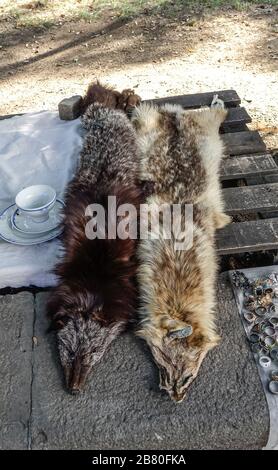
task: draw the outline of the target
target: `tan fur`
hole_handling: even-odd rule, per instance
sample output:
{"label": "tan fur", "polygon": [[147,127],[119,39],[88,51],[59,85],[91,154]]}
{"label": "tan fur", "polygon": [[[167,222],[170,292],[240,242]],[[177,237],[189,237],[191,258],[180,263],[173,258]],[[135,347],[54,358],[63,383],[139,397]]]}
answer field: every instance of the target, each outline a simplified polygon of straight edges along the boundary
{"label": "tan fur", "polygon": [[[215,229],[226,224],[230,218],[224,214],[219,181],[219,167],[223,152],[223,146],[219,136],[219,127],[226,115],[226,111],[220,108],[185,111],[179,106],[168,105],[158,108],[143,105],[135,111],[133,122],[137,131],[142,154],[141,179],[153,182],[153,195],[148,198],[148,203],[194,204],[193,229],[193,245],[188,250],[175,250],[175,243],[181,239],[181,233],[172,233],[171,239],[141,240],[139,248],[140,267],[139,272],[139,281],[142,305],[140,311],[142,320],[138,334],[146,340],[150,347],[160,371],[160,386],[168,391],[172,399],[179,402],[184,398],[187,388],[194,379],[207,352],[217,344],[219,339],[216,331],[214,315],[215,297],[214,293],[217,268],[217,262],[215,250]],[[185,337],[175,337],[175,333],[193,327],[192,335]]]}

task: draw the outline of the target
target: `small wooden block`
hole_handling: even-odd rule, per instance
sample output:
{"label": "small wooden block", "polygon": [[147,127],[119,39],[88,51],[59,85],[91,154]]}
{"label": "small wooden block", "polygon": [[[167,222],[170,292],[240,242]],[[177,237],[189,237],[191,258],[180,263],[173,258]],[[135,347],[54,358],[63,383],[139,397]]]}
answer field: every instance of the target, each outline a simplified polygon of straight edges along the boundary
{"label": "small wooden block", "polygon": [[60,119],[65,120],[73,120],[79,117],[81,113],[82,96],[78,95],[76,95],[69,98],[64,99],[59,103],[58,107],[59,115]]}

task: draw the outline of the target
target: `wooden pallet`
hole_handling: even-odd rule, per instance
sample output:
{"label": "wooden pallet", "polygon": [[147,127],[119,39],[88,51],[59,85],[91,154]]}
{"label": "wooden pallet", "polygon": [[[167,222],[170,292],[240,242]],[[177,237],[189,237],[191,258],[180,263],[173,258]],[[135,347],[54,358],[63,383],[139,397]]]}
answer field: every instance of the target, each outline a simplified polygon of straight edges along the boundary
{"label": "wooden pallet", "polygon": [[[278,210],[278,185],[277,181],[278,167],[272,156],[267,152],[266,147],[259,133],[248,129],[247,124],[252,121],[245,108],[240,106],[241,101],[235,90],[223,90],[212,92],[161,98],[149,101],[159,105],[165,103],[180,104],[186,109],[198,108],[202,106],[210,105],[215,93],[222,99],[229,110],[227,117],[220,130],[226,149],[227,158],[223,162],[221,170],[221,180],[226,182],[225,187],[229,180],[245,179],[247,182],[252,180],[252,186],[243,186],[231,187],[223,189],[227,213],[232,215],[241,214],[254,214],[254,220],[243,222],[235,222],[219,231],[217,236],[218,250],[219,254],[229,254],[278,248],[278,218],[268,217],[268,213]],[[277,176],[272,182],[273,175]],[[264,184],[253,184],[261,182]]]}
{"label": "wooden pallet", "polygon": [[[273,211],[278,210],[278,167],[272,156],[267,152],[266,147],[259,133],[248,129],[247,124],[251,122],[251,118],[244,107],[240,106],[241,101],[235,90],[223,90],[212,92],[175,96],[151,100],[147,101],[160,105],[165,103],[180,104],[186,109],[192,109],[211,104],[214,94],[218,95],[224,102],[229,111],[225,121],[222,125],[220,131],[225,144],[227,157],[223,162],[220,176],[225,185],[231,180],[244,179],[252,184],[251,186],[231,187],[223,189],[227,213],[234,215],[239,214],[254,214],[254,220],[233,223],[223,229],[218,231],[217,240],[219,254],[229,254],[278,248],[278,217],[273,217]],[[12,117],[13,115],[0,117],[0,119]]]}

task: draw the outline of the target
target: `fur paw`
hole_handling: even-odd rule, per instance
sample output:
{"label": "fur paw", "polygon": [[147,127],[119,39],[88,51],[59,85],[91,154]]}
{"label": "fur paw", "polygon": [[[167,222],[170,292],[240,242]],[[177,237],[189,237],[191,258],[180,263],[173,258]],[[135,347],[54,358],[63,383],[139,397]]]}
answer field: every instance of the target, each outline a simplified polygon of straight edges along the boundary
{"label": "fur paw", "polygon": [[128,108],[133,108],[139,105],[141,101],[141,98],[137,95],[135,94],[134,90],[130,89],[127,89],[123,90],[119,97],[118,102],[118,108],[125,110],[128,110]]}
{"label": "fur paw", "polygon": [[219,98],[217,94],[216,93],[213,97],[212,103],[211,104],[211,108],[216,108],[225,109],[224,101]]}
{"label": "fur paw", "polygon": [[230,216],[224,213],[219,212],[215,212],[214,217],[216,230],[224,227],[230,223],[232,219],[231,218]]}

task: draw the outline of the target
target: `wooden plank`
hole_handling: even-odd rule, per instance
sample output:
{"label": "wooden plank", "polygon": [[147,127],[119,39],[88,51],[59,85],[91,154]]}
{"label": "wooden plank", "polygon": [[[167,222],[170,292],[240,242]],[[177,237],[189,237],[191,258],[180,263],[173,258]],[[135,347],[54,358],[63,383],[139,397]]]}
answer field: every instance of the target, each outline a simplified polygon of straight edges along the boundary
{"label": "wooden plank", "polygon": [[263,175],[255,175],[252,177],[248,177],[246,178],[246,182],[248,186],[252,185],[261,184],[275,183],[278,182],[278,175],[275,173],[267,175],[261,174]]}
{"label": "wooden plank", "polygon": [[259,220],[237,223],[232,223],[217,232],[217,252],[222,255],[226,254],[239,253],[250,251],[257,251],[274,249],[278,249],[278,218],[271,219]]}
{"label": "wooden plank", "polygon": [[[229,133],[241,132],[245,131],[249,131],[248,125],[244,123],[240,123],[234,126],[225,125],[223,128],[221,125],[220,130],[220,134]],[[223,125],[225,122],[224,120],[224,122]]]}
{"label": "wooden plank", "polygon": [[230,155],[241,155],[245,154],[265,152],[266,151],[266,147],[258,131],[244,131],[242,132],[238,132],[222,134],[221,137],[224,143],[226,148],[226,152]]}
{"label": "wooden plank", "polygon": [[[235,129],[238,131],[243,130],[247,130],[247,126],[243,127],[246,123],[250,123],[251,122],[251,118],[247,112],[245,108],[239,107],[235,107],[237,108],[229,108],[228,114],[220,129],[220,132],[231,132]],[[12,114],[8,115],[0,116],[0,120],[6,119],[19,115],[23,115],[21,114]]]}
{"label": "wooden plank", "polygon": [[230,214],[241,213],[254,213],[266,211],[272,211],[277,210],[278,204],[278,183],[274,183],[270,184],[258,185],[251,186],[228,188],[222,189],[225,201],[225,211]]}
{"label": "wooden plank", "polygon": [[[220,129],[222,131],[248,123],[250,123],[252,120],[244,107],[233,107],[228,109],[228,113],[226,118]],[[172,103],[173,97],[166,97],[161,99],[161,102],[158,104]],[[178,100],[175,104],[180,104],[185,108],[187,107],[182,105],[184,104],[183,96],[178,97],[174,97]],[[152,101],[147,99],[146,103],[155,102],[155,100]],[[184,95],[185,99],[188,95]]]}
{"label": "wooden plank", "polygon": [[261,178],[263,176],[268,175],[277,174],[278,168],[273,157],[269,154],[261,154],[259,155],[250,155],[230,158],[226,158],[222,163],[220,172],[220,176],[221,180],[225,180],[256,176]]}
{"label": "wooden plank", "polygon": [[149,100],[144,102],[153,103],[159,105],[166,103],[179,104],[187,109],[196,108],[203,106],[209,106],[211,103],[214,95],[218,94],[219,98],[222,99],[227,107],[231,107],[238,106],[241,101],[238,95],[235,90],[223,90],[211,92],[191,94],[174,96]]}
{"label": "wooden plank", "polygon": [[227,117],[221,126],[220,130],[224,131],[227,129],[240,126],[247,123],[251,123],[252,120],[245,108],[241,107],[235,107],[233,108],[229,108]]}

